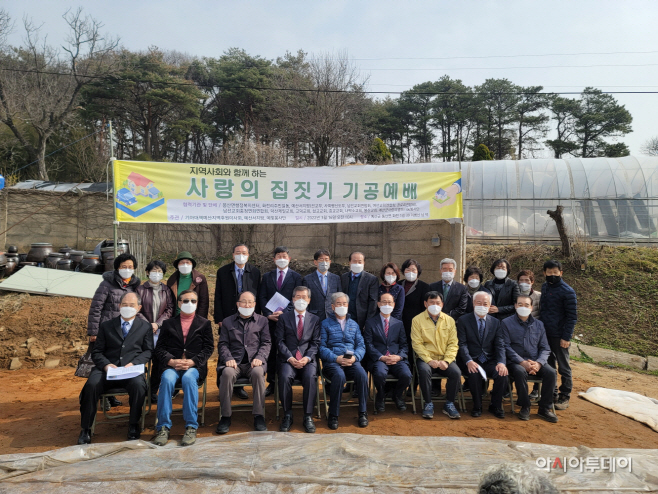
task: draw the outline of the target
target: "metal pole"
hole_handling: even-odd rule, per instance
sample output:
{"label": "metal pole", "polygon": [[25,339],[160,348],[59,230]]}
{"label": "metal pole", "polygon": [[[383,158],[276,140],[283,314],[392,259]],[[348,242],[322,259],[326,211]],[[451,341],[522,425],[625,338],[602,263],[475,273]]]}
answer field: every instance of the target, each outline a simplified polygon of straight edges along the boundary
{"label": "metal pole", "polygon": [[118,257],[117,256],[118,232],[118,226],[119,222],[117,221],[116,210],[115,197],[116,193],[115,180],[114,163],[115,161],[113,143],[113,135],[112,124],[110,120],[109,125],[110,147],[110,160],[112,164],[112,185],[113,197],[112,199],[113,203],[112,207],[113,207],[114,218],[113,223],[113,241],[114,239],[113,250],[114,258]]}

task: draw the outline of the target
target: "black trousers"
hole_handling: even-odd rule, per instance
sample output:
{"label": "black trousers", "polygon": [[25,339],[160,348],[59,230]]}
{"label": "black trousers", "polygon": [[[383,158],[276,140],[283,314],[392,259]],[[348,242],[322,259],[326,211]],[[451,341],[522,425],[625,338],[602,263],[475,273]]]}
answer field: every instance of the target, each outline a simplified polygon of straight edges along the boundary
{"label": "black trousers", "polygon": [[[572,373],[570,365],[569,348],[562,348],[560,345],[561,338],[557,337],[548,337],[548,342],[551,349],[551,354],[548,359],[548,363],[553,369],[557,369],[561,379],[561,384],[559,388],[559,394],[569,398],[573,387],[572,377]],[[554,393],[557,394],[557,387]]]}
{"label": "black trousers", "polygon": [[94,367],[80,394],[81,429],[91,429],[97,411],[100,395],[109,390],[118,388],[128,390],[130,411],[129,423],[133,425],[139,424],[148,387],[144,374],[130,379],[111,381],[106,380],[106,373]]}
{"label": "black trousers", "polygon": [[[493,379],[494,382],[491,397],[491,404],[496,408],[502,408],[502,401],[507,385],[508,376],[500,376],[496,368],[497,362],[490,360],[484,363],[474,360],[479,365],[483,368],[488,378]],[[466,364],[464,362],[462,370],[463,374],[467,376],[473,402],[473,409],[482,409],[482,396],[485,390],[487,383],[481,376],[479,372],[473,373],[469,372]]]}
{"label": "black trousers", "polygon": [[372,365],[370,370],[375,388],[378,396],[384,396],[385,380],[389,374],[393,377],[398,380],[395,384],[395,396],[401,399],[403,393],[410,384],[412,376],[408,361],[400,361],[392,365],[388,365],[381,361],[375,361]]}
{"label": "black trousers", "polygon": [[438,368],[434,369],[428,364],[421,359],[417,359],[418,378],[424,403],[431,402],[432,381],[431,379],[432,375],[447,377],[446,394],[446,400],[449,402],[455,402],[456,394],[461,378],[461,371],[455,362],[450,363],[446,370],[442,370]]}
{"label": "black trousers", "polygon": [[293,390],[292,386],[295,379],[301,380],[303,388],[303,406],[304,414],[311,415],[315,404],[317,393],[317,366],[315,361],[311,361],[305,365],[302,369],[297,369],[287,362],[279,364],[279,397],[284,411],[284,415],[292,414]]}
{"label": "black trousers", "polygon": [[266,379],[268,383],[274,385],[275,381],[275,378],[278,366],[277,358],[278,352],[278,345],[275,343],[274,336],[277,322],[273,321],[269,321],[269,326],[271,341],[271,349],[267,359],[267,374]]}
{"label": "black trousers", "polygon": [[518,398],[518,404],[522,407],[530,407],[530,400],[528,395],[527,378],[542,379],[542,390],[539,402],[539,407],[543,409],[548,409],[552,407],[553,403],[553,393],[556,382],[556,371],[548,364],[542,366],[537,374],[530,376],[521,364],[511,363],[507,365],[510,375],[514,380],[516,387]]}

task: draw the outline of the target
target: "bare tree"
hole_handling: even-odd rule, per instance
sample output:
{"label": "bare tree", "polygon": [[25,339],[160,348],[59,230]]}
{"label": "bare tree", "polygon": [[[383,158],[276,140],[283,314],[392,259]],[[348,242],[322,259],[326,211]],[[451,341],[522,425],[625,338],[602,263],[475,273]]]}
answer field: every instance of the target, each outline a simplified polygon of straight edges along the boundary
{"label": "bare tree", "polygon": [[24,46],[16,48],[6,45],[6,34],[11,25],[11,20],[5,11],[0,11],[0,59],[5,70],[0,72],[0,121],[8,127],[25,149],[30,160],[38,162],[38,178],[48,181],[48,170],[45,160],[46,148],[49,138],[74,116],[81,89],[95,77],[105,75],[111,69],[114,49],[118,46],[118,39],[105,39],[100,32],[103,24],[88,16],[82,16],[82,9],[67,12],[62,16],[70,28],[65,44],[60,50],[48,44],[40,35],[40,30],[28,18],[24,19],[25,36]]}
{"label": "bare tree", "polygon": [[658,137],[652,137],[643,144],[641,148],[641,152],[646,155],[653,156],[658,156]]}

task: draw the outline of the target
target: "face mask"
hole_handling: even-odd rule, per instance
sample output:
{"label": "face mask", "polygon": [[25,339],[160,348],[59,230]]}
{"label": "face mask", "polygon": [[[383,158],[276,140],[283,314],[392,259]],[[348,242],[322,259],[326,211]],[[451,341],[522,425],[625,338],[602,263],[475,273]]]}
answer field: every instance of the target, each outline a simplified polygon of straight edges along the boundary
{"label": "face mask", "polygon": [[472,279],[468,280],[468,286],[474,289],[479,287],[480,285],[480,280],[478,279]]}
{"label": "face mask", "polygon": [[385,277],[385,281],[390,285],[391,285],[396,282],[397,279],[396,276],[392,275],[386,275]]}
{"label": "face mask", "polygon": [[488,307],[484,306],[474,306],[474,312],[479,316],[485,316],[487,313],[488,315]]}
{"label": "face mask", "polygon": [[334,310],[335,314],[341,317],[347,316],[346,315],[349,309],[346,307],[342,306],[340,307],[336,307]]}
{"label": "face mask", "polygon": [[255,311],[255,307],[238,307],[238,310],[240,314],[246,317],[247,317],[251,316],[254,312]]}
{"label": "face mask", "polygon": [[454,273],[450,272],[442,272],[442,280],[448,283],[453,281],[454,277]]}
{"label": "face mask", "polygon": [[559,282],[561,278],[561,276],[553,275],[548,275],[550,276],[546,276],[546,281],[550,284],[554,284]]}
{"label": "face mask", "polygon": [[404,272],[405,279],[410,282],[414,282],[417,278],[417,273],[413,272],[406,272],[405,274]]}
{"label": "face mask", "polygon": [[239,265],[242,265],[246,263],[248,259],[248,256],[246,255],[235,255],[234,258],[235,263]]}
{"label": "face mask", "polygon": [[289,260],[287,259],[276,259],[275,262],[276,266],[283,270],[284,269],[288,266],[289,262]]}
{"label": "face mask", "polygon": [[363,271],[364,267],[364,265],[362,264],[351,264],[350,267],[352,273],[357,274],[361,273]]}
{"label": "face mask", "polygon": [[436,316],[440,314],[441,310],[442,307],[438,305],[430,305],[428,308],[429,313],[434,316]]}
{"label": "face mask", "polygon": [[181,312],[182,312],[186,314],[191,314],[195,312],[196,310],[196,304],[193,304],[189,302],[185,303],[183,303],[180,308]]}
{"label": "face mask", "polygon": [[134,270],[132,269],[119,269],[119,274],[121,278],[125,280],[129,279],[133,276],[134,272]]}
{"label": "face mask", "polygon": [[495,269],[494,272],[495,277],[502,280],[502,279],[506,278],[507,274],[507,271],[504,269]]}
{"label": "face mask", "polygon": [[519,283],[520,292],[526,294],[530,292],[531,288],[532,285],[527,283]]}
{"label": "face mask", "polygon": [[183,274],[189,274],[191,273],[193,268],[192,264],[179,264],[178,266],[178,270]]}
{"label": "face mask", "polygon": [[159,283],[163,278],[163,273],[159,272],[152,272],[149,274],[149,278],[151,282],[155,283]]}
{"label": "face mask", "polygon": [[330,262],[325,261],[321,261],[319,262],[318,263],[318,270],[323,273],[328,271],[328,270],[330,266]]}
{"label": "face mask", "polygon": [[517,307],[516,310],[517,314],[522,317],[526,317],[530,315],[532,311],[532,309],[531,308],[523,307]]}
{"label": "face mask", "polygon": [[127,320],[132,318],[137,314],[137,310],[135,308],[131,307],[121,307],[120,309],[120,313],[123,318]]}
{"label": "face mask", "polygon": [[388,305],[384,305],[386,306],[382,306],[379,308],[381,313],[386,315],[391,314],[394,308],[395,307]]}
{"label": "face mask", "polygon": [[301,312],[302,312],[307,309],[308,304],[309,303],[302,299],[297,299],[294,303],[294,305],[295,309]]}

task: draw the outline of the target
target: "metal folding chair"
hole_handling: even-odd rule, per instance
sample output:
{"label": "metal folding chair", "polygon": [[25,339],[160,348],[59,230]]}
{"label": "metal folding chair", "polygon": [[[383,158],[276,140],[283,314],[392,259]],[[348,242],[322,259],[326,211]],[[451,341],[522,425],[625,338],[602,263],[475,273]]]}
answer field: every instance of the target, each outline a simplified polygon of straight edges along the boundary
{"label": "metal folding chair", "polygon": [[[470,393],[468,393],[469,396],[466,396],[467,394],[463,389],[463,384],[461,385],[462,397],[462,403],[465,410],[466,401],[473,401],[472,395],[472,391],[469,386]],[[494,381],[490,378],[488,378],[487,383],[484,390],[483,398],[490,395],[489,387],[491,382]],[[508,377],[507,381],[508,387],[508,391],[511,397],[512,387],[511,383]],[[511,413],[514,414],[514,408],[512,405],[511,409]],[[482,378],[478,373],[477,378]],[[464,377],[464,383],[466,379],[462,373],[462,377]],[[503,402],[507,399],[503,398]]]}
{"label": "metal folding chair", "polygon": [[[280,418],[280,408],[282,408],[279,398],[279,382],[278,371],[275,377],[275,393],[276,419],[279,420]],[[319,375],[316,379],[316,396],[317,418],[321,419],[320,392],[319,379]],[[295,379],[292,384],[292,388],[299,387],[303,387],[302,381]],[[293,407],[298,406],[302,406],[304,405],[303,401],[294,401],[294,399],[292,403]]]}
{"label": "metal folding chair", "polygon": [[[514,398],[514,389],[510,382],[509,386],[510,396],[510,402],[512,409],[512,414],[515,414],[516,402]],[[542,384],[542,379],[535,378],[533,379],[528,376],[527,384],[533,384],[537,383],[539,385],[538,390],[539,396],[541,396]],[[539,400],[536,401],[530,400],[530,406],[537,405],[538,407]],[[553,402],[552,407],[553,414],[555,412],[555,408]]]}
{"label": "metal folding chair", "polygon": [[[253,407],[253,400],[245,402],[241,402],[236,404],[232,401],[231,407],[233,411],[237,410],[252,409]],[[251,387],[252,385],[248,377],[239,377],[233,386],[233,389],[238,388]],[[220,402],[219,413],[219,418],[221,421],[221,404]],[[252,390],[252,397],[253,395],[253,388]],[[264,414],[265,417],[265,411]]]}
{"label": "metal folding chair", "polygon": [[[198,385],[198,389],[202,389],[201,401],[202,399],[202,404],[197,413],[201,415],[201,419],[199,423],[200,427],[205,425],[205,411],[207,399],[207,377],[202,384]],[[182,415],[183,411],[182,405],[180,408],[172,408],[171,414]],[[182,386],[179,384],[174,387],[174,392],[178,392],[182,391]],[[158,419],[156,414],[154,427],[157,427]],[[172,402],[175,396],[172,396]]]}
{"label": "metal folding chair", "polygon": [[[322,362],[320,358],[320,370],[319,375],[321,379],[322,383],[323,399],[324,399],[325,411],[327,418],[329,415],[329,402],[328,404],[326,389],[327,391],[327,385],[331,385],[331,380],[325,376],[322,365]],[[346,399],[341,399],[341,405],[355,406],[359,406],[358,399],[352,402],[351,392]],[[345,385],[352,385],[356,382],[353,380],[346,380]]]}
{"label": "metal folding chair", "polygon": [[[464,393],[463,393],[461,380],[460,378],[458,385],[456,400],[461,412],[465,411]],[[412,396],[415,385],[415,379],[418,379],[417,357],[414,351],[413,356],[415,373],[412,373],[412,380],[411,384],[412,390]],[[448,378],[444,376],[440,376],[432,374],[431,379],[433,381],[440,381],[444,380],[447,382]],[[431,398],[431,403],[447,402],[447,398],[440,398]],[[425,403],[421,389],[418,393],[420,397],[421,405],[421,409],[424,409]]]}
{"label": "metal folding chair", "polygon": [[[372,377],[372,373],[368,373],[368,383],[370,398],[373,402],[373,414],[376,415],[378,414],[375,407],[375,395],[376,391],[374,386],[374,382]],[[411,401],[406,401],[406,389],[402,396],[405,397],[405,402],[407,405],[411,404],[413,414],[416,414],[416,408],[414,388],[413,373],[412,374],[412,380],[410,385],[411,393]],[[384,383],[397,383],[398,379],[392,376],[388,375],[387,376]],[[385,402],[393,403],[395,401],[393,399],[385,397]]]}

